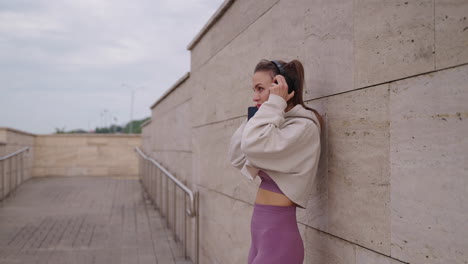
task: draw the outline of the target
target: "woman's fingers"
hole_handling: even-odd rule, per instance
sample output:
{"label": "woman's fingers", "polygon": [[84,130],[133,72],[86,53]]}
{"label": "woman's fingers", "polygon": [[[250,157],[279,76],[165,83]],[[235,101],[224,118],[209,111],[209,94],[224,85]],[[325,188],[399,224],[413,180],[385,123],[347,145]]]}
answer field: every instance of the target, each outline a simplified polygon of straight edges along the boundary
{"label": "woman's fingers", "polygon": [[277,81],[277,84],[272,83],[272,87],[270,87],[270,93],[272,93],[278,95],[282,97],[287,101],[294,96],[294,93],[288,94],[288,86],[284,76],[280,75],[276,75],[273,79],[273,82]]}
{"label": "woman's fingers", "polygon": [[287,89],[287,82],[285,80],[284,76],[280,75],[276,75],[273,80],[273,81],[277,81],[279,86],[286,86]]}

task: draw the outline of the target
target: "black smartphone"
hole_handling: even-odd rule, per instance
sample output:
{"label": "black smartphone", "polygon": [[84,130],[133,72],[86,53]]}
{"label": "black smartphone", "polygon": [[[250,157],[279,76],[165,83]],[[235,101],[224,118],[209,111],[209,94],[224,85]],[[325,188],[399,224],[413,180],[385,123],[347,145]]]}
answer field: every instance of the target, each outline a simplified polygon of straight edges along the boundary
{"label": "black smartphone", "polygon": [[257,107],[248,107],[248,120],[252,117],[254,116],[258,109]]}

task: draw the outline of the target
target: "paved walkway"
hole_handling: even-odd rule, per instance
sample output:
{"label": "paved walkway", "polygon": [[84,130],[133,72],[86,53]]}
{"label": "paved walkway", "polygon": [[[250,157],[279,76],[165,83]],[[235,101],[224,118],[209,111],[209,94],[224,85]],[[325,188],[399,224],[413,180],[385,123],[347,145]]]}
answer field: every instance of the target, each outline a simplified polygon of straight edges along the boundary
{"label": "paved walkway", "polygon": [[111,177],[45,177],[30,179],[17,189],[16,192],[0,203],[0,264],[28,264],[32,263],[81,264],[101,263],[116,264],[144,264],[148,263],[169,264],[192,263],[183,260],[183,252],[180,246],[174,243],[170,231],[165,228],[164,220],[143,195],[141,186],[137,178]]}

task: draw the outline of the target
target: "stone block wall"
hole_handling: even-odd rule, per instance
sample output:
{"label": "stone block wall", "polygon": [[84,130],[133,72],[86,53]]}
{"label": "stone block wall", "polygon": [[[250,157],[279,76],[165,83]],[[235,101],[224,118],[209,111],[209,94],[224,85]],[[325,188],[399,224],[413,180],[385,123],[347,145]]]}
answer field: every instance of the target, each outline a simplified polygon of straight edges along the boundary
{"label": "stone block wall", "polygon": [[141,145],[141,135],[133,135],[81,134],[55,134],[53,135],[41,135],[36,137],[34,152],[34,163],[33,176],[138,176],[138,157],[133,148]]}
{"label": "stone block wall", "polygon": [[159,100],[152,117],[150,134],[143,144],[154,146],[153,155],[200,193],[200,263],[246,263],[250,240],[250,220],[259,181],[250,182],[229,164],[227,157],[228,143],[235,130],[246,117],[246,108],[251,105],[251,79],[254,66],[261,59],[301,60],[305,68],[305,103],[318,110],[325,120],[320,164],[316,188],[311,191],[307,209],[298,209],[298,222],[306,250],[305,263],[341,263],[345,264],[378,263],[447,263],[466,264],[468,259],[468,193],[467,189],[468,123],[468,2],[464,0],[407,0],[403,1],[333,0],[293,1],[265,0],[259,1],[227,0],[191,45],[191,74],[183,84],[172,89],[170,94]]}

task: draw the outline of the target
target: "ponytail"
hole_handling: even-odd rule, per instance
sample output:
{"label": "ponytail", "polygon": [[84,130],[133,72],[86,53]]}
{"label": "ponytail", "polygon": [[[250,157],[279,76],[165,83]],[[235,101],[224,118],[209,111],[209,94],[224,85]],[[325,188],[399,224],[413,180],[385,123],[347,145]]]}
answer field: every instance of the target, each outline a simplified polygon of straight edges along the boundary
{"label": "ponytail", "polygon": [[291,104],[294,106],[298,104],[302,105],[306,109],[312,111],[316,116],[319,121],[320,125],[320,129],[322,130],[324,122],[323,118],[316,110],[305,105],[303,100],[304,80],[305,80],[304,75],[304,69],[302,63],[298,60],[293,60],[285,64],[285,73],[296,81],[295,82],[296,91],[294,96],[291,100]]}

